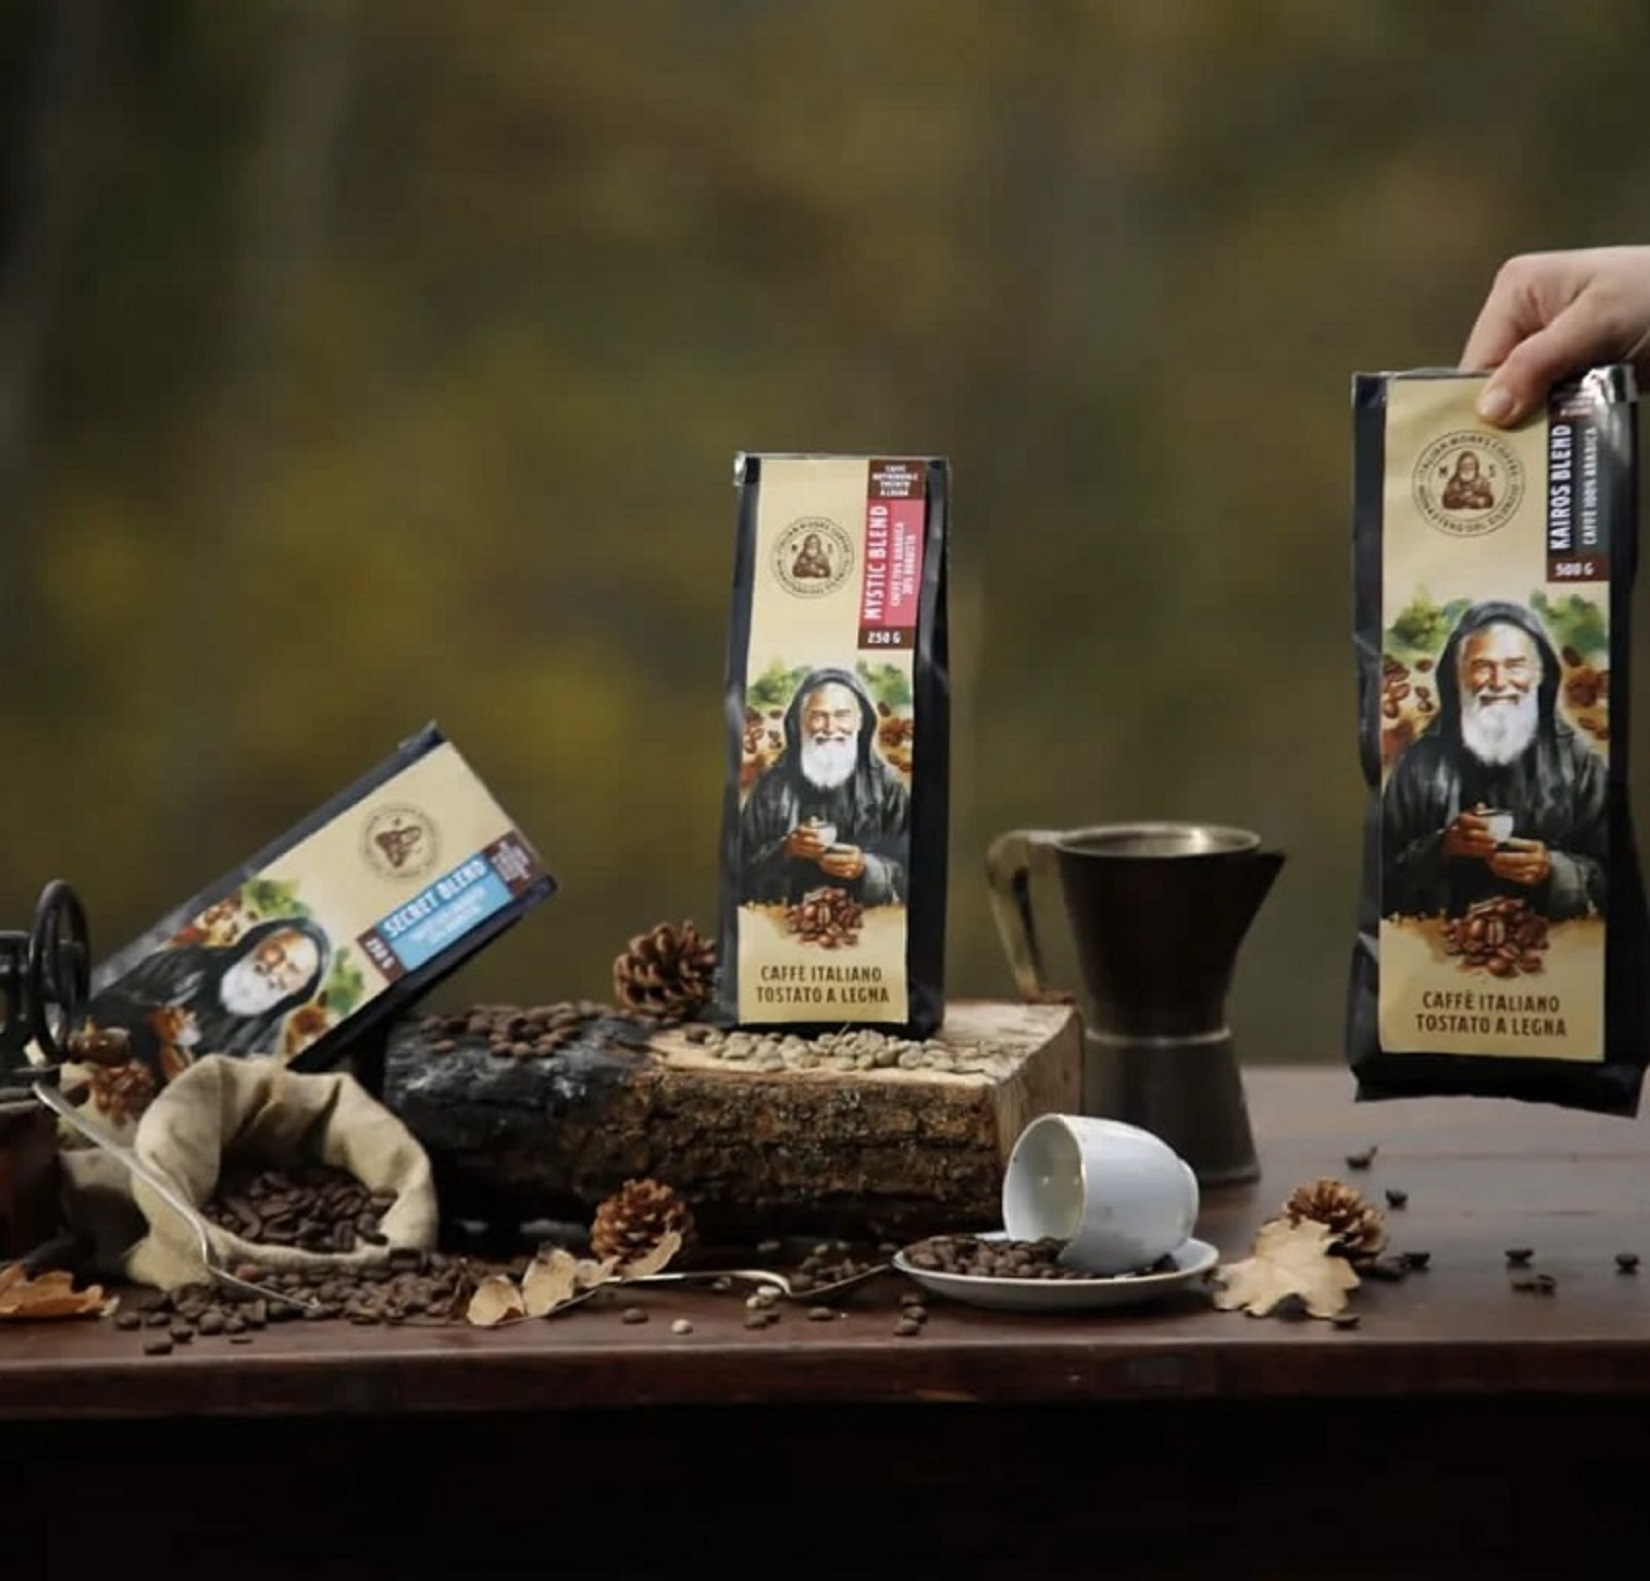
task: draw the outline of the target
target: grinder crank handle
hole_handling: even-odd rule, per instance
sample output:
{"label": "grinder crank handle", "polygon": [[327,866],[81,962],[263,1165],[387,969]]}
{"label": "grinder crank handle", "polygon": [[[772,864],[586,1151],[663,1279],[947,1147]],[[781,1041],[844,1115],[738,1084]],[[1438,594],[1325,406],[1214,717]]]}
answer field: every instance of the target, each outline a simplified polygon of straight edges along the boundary
{"label": "grinder crank handle", "polygon": [[46,886],[39,899],[28,946],[25,993],[27,1026],[47,1065],[60,1065],[67,1055],[60,1037],[66,1039],[80,1016],[90,987],[90,947],[85,911],[79,897],[66,881],[56,880]]}

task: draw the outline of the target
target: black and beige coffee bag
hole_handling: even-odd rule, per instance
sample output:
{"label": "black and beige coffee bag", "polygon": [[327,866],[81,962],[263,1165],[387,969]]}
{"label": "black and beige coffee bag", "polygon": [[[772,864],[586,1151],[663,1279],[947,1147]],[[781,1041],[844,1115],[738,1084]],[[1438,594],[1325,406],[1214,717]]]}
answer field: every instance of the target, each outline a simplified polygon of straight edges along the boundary
{"label": "black and beige coffee bag", "polygon": [[722,842],[718,1017],[731,1025],[788,1027],[802,1033],[859,1024],[909,1036],[926,1036],[943,1020],[949,743],[946,574],[948,467],[944,458],[744,454],[736,460],[737,540],[726,698],[729,737]]}
{"label": "black and beige coffee bag", "polygon": [[1636,393],[1630,369],[1608,366],[1554,389],[1544,412],[1513,431],[1487,427],[1474,413],[1484,377],[1434,371],[1358,376],[1355,382],[1355,607],[1362,768],[1370,790],[1359,928],[1350,981],[1348,1047],[1360,1099],[1449,1094],[1513,1097],[1605,1112],[1636,1113],[1649,1040],[1650,932],[1628,801],[1628,634],[1637,545]]}
{"label": "black and beige coffee bag", "polygon": [[301,1070],[325,1069],[363,1048],[368,1035],[409,1011],[422,996],[556,890],[536,850],[453,743],[433,723],[398,745],[392,754],[248,860],[168,913],[93,970],[88,1024],[127,1031],[134,1056],[159,1086],[207,1054],[272,1056]]}

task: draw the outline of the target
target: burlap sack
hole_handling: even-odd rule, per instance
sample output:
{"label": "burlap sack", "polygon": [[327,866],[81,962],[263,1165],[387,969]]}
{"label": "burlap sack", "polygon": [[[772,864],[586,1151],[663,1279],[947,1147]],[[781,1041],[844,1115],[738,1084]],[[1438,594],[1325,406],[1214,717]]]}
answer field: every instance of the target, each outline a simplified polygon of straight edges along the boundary
{"label": "burlap sack", "polygon": [[[356,1268],[383,1264],[393,1248],[433,1249],[438,1231],[438,1205],[429,1158],[406,1126],[347,1073],[298,1074],[271,1058],[212,1055],[202,1058],[166,1086],[142,1116],[131,1145],[140,1160],[162,1175],[187,1202],[198,1206],[211,1200],[226,1158],[252,1160],[274,1169],[301,1162],[326,1164],[348,1171],[374,1192],[394,1192],[395,1201],[378,1222],[388,1244],[332,1254],[250,1242],[215,1225],[205,1226],[215,1257],[224,1268],[251,1261],[269,1269]],[[122,1259],[122,1273],[135,1282],[167,1289],[206,1278],[198,1234],[148,1183],[133,1175],[130,1191],[148,1229]]]}

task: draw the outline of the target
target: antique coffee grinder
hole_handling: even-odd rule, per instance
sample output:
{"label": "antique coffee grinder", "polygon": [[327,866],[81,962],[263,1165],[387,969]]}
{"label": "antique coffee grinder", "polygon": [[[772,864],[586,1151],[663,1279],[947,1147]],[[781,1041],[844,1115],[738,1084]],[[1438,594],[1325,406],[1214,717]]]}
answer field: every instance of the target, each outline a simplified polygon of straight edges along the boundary
{"label": "antique coffee grinder", "polygon": [[48,1240],[57,1230],[57,1138],[55,1117],[40,1097],[41,1089],[56,1086],[66,1059],[83,1057],[78,1030],[90,982],[90,952],[84,908],[71,886],[61,880],[50,883],[41,894],[30,931],[0,931],[0,1261],[21,1257]]}
{"label": "antique coffee grinder", "polygon": [[[90,954],[85,912],[79,897],[68,883],[58,879],[47,885],[40,897],[31,931],[0,931],[0,1099],[10,1098],[19,1080],[24,1094],[31,1094],[35,1081],[56,1079],[66,1058],[71,1032],[82,1016],[90,981]],[[32,1062],[27,1053],[32,1044],[41,1058]]]}

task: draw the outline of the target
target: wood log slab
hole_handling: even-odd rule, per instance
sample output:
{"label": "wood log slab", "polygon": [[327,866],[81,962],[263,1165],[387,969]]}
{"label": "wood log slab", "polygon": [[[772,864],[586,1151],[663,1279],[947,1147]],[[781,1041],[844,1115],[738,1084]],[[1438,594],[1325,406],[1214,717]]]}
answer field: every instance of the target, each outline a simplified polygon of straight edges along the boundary
{"label": "wood log slab", "polygon": [[[392,1031],[385,1054],[382,1098],[419,1138],[432,1158],[444,1217],[518,1226],[536,1219],[587,1222],[597,1204],[631,1178],[652,1177],[685,1196],[705,1237],[737,1239],[776,1233],[894,1240],[999,1226],[1002,1169],[1019,1131],[1037,1114],[1079,1110],[1082,1076],[1081,1018],[1071,1005],[966,1000],[949,1006],[944,1024],[926,1048],[903,1044],[908,1060],[849,1069],[840,1049],[816,1060],[829,1039],[792,1043],[784,1065],[771,1045],[734,1053],[706,1026],[662,1026],[599,1007],[547,1054],[524,1041],[501,1053],[497,1027],[513,1023],[502,1007],[409,1019]],[[915,1064],[930,1056],[955,1069]]]}

